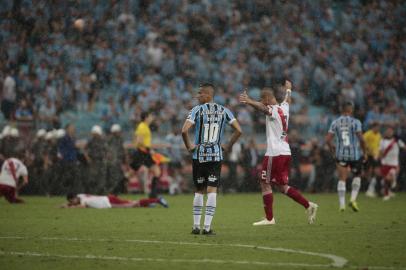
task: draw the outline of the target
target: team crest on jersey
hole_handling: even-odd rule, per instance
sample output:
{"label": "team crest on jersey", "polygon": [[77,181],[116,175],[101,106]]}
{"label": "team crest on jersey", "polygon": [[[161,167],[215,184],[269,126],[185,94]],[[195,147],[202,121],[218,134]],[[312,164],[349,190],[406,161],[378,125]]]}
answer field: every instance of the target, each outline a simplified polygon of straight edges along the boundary
{"label": "team crest on jersey", "polygon": [[197,183],[200,184],[204,183],[204,179],[205,181],[204,177],[201,177],[197,178]]}
{"label": "team crest on jersey", "polygon": [[215,182],[217,179],[217,177],[213,175],[211,175],[208,177],[208,181],[211,182]]}

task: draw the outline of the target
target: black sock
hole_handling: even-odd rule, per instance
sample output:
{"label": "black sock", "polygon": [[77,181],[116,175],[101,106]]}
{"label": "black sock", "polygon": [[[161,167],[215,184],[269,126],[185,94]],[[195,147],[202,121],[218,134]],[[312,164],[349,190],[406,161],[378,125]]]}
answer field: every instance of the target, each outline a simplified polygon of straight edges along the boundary
{"label": "black sock", "polygon": [[149,198],[157,198],[158,192],[158,186],[159,178],[157,177],[153,177],[151,185],[151,190],[149,196]]}

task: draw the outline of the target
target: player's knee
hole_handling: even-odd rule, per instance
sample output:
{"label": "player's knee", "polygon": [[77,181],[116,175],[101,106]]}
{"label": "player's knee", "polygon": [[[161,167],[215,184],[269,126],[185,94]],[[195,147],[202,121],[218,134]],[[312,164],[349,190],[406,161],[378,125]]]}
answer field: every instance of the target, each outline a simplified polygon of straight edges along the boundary
{"label": "player's knee", "polygon": [[277,186],[279,191],[282,193],[286,194],[287,193],[289,188],[291,187],[287,185],[280,185],[278,186]]}

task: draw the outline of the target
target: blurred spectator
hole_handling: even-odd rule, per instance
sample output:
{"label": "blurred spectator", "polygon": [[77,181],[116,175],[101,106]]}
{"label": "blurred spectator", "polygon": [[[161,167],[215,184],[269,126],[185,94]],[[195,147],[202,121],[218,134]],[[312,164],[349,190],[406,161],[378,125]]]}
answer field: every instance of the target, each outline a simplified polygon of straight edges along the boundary
{"label": "blurred spectator", "polygon": [[125,191],[124,184],[124,176],[122,166],[127,164],[127,156],[126,151],[124,148],[124,142],[120,125],[114,123],[110,130],[110,136],[107,143],[108,150],[107,151],[107,184],[106,191],[109,193],[122,193]]}
{"label": "blurred spectator", "polygon": [[66,133],[63,137],[58,140],[58,153],[60,157],[61,172],[58,178],[53,178],[53,181],[59,181],[55,184],[59,186],[57,189],[59,195],[67,194],[69,192],[77,192],[82,189],[81,180],[78,176],[79,174],[77,165],[78,159],[78,152],[76,148],[75,127],[74,125],[70,123],[65,127]]}
{"label": "blurred spectator", "polygon": [[88,164],[88,173],[85,180],[84,187],[86,193],[90,193],[92,192],[99,195],[101,194],[105,194],[107,188],[110,188],[110,185],[107,185],[107,166],[106,161],[108,148],[104,137],[103,132],[101,127],[97,125],[94,125],[91,131],[91,137],[87,143],[84,150],[86,159]]}
{"label": "blurred spectator", "polygon": [[228,156],[226,164],[228,165],[228,170],[229,170],[227,178],[225,178],[222,184],[223,193],[225,193],[231,191],[236,191],[239,183],[238,182],[237,166],[241,160],[242,152],[242,148],[241,143],[237,141],[233,146]]}
{"label": "blurred spectator", "polygon": [[15,110],[17,94],[16,91],[16,82],[13,76],[14,76],[14,70],[10,69],[7,73],[7,75],[3,83],[2,98],[1,109],[4,116],[7,120],[13,119],[14,110]]}

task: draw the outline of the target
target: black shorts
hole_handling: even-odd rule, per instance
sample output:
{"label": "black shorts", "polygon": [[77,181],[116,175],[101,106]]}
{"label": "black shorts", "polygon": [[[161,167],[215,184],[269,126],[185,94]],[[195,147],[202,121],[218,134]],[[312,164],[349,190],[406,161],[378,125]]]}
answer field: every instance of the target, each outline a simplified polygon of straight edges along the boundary
{"label": "black shorts", "polygon": [[202,189],[207,187],[208,186],[214,187],[218,187],[220,179],[221,173],[221,167],[222,163],[220,162],[207,162],[201,163],[197,160],[193,158],[193,179],[195,186],[197,190],[202,190]]}
{"label": "black shorts", "polygon": [[130,165],[134,170],[137,170],[143,165],[149,168],[153,166],[155,163],[150,152],[150,151],[145,152],[140,150],[138,150],[133,153],[132,158]]}
{"label": "black shorts", "polygon": [[379,160],[374,159],[373,156],[369,155],[368,154],[368,158],[366,163],[365,166],[366,169],[371,168],[375,168],[380,167],[380,163]]}
{"label": "black shorts", "polygon": [[337,160],[337,164],[343,167],[350,167],[352,173],[357,176],[360,176],[362,172],[363,162],[363,160],[361,159],[357,160],[351,161],[345,161]]}

